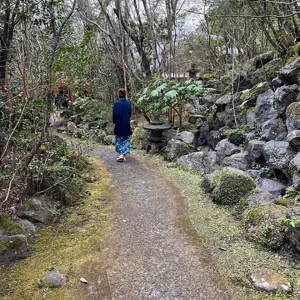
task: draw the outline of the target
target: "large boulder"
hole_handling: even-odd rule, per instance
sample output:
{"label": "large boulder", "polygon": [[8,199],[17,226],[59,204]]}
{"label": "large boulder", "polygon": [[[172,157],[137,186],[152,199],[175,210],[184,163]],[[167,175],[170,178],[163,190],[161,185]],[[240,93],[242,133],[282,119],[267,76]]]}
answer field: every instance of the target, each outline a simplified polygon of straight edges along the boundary
{"label": "large boulder", "polygon": [[297,83],[298,79],[298,75],[300,71],[300,57],[298,57],[292,62],[288,65],[283,67],[279,72],[279,78],[288,84],[293,84]]}
{"label": "large boulder", "polygon": [[275,250],[281,247],[286,241],[286,235],[285,228],[281,222],[286,213],[286,208],[278,205],[272,204],[267,205],[257,205],[250,208],[246,211],[245,216],[245,224],[248,238],[258,244],[267,248]]}
{"label": "large boulder", "polygon": [[190,146],[190,145],[178,140],[174,139],[173,139],[169,141],[165,150],[166,154],[166,159],[170,161],[172,161],[180,157],[188,154],[194,151],[193,147]]}
{"label": "large boulder", "polygon": [[271,119],[262,124],[261,129],[262,127],[262,131],[261,138],[264,139],[266,141],[276,140],[283,141],[286,139],[287,133],[286,125],[285,124],[281,118],[276,118],[278,119]]}
{"label": "large boulder", "polygon": [[278,198],[280,196],[284,194],[286,188],[285,184],[284,186],[280,181],[266,178],[259,178],[257,182],[257,188],[263,190],[272,194],[274,198]]}
{"label": "large boulder", "polygon": [[207,174],[219,169],[219,165],[217,163],[217,157],[216,152],[212,151],[208,151],[210,152],[194,152],[190,154],[183,156],[176,160],[177,165],[178,165],[186,169],[189,169],[198,172],[202,174]]}
{"label": "large boulder", "polygon": [[139,127],[134,129],[131,139],[131,144],[132,148],[139,150],[144,150],[147,148],[149,135],[150,135],[149,131]]}
{"label": "large boulder", "polygon": [[195,140],[195,134],[192,132],[188,131],[184,131],[179,134],[179,139],[183,142],[189,144],[193,144]]}
{"label": "large boulder", "polygon": [[292,85],[294,86],[283,86],[279,88],[275,91],[275,97],[274,104],[275,108],[280,116],[284,116],[286,110],[288,106],[292,103],[296,101],[298,92],[297,90],[298,86],[296,85]]}
{"label": "large boulder", "polygon": [[248,152],[246,151],[243,152],[234,154],[232,156],[228,157],[226,157],[223,161],[223,166],[234,168],[244,171],[246,171],[249,167],[248,156]]}
{"label": "large boulder", "polygon": [[221,170],[217,170],[213,172],[212,173],[203,175],[201,179],[201,183],[200,185],[206,193],[211,193],[215,187],[216,187],[218,178],[221,172]]}
{"label": "large boulder", "polygon": [[259,165],[263,165],[264,163],[263,149],[265,144],[265,142],[264,141],[256,140],[250,140],[248,144],[248,159],[251,166],[253,166],[257,164]]}
{"label": "large boulder", "polygon": [[208,145],[214,150],[216,146],[222,139],[222,138],[219,131],[215,130],[211,131],[206,134],[205,133],[205,138]]}
{"label": "large boulder", "polygon": [[276,170],[280,170],[280,172],[283,172],[288,178],[289,174],[289,164],[292,159],[296,156],[296,151],[290,146],[288,142],[282,141],[268,141],[264,146],[263,151],[264,157],[268,166]]}
{"label": "large boulder", "polygon": [[27,238],[25,235],[26,232],[18,222],[14,221],[9,218],[5,216],[0,216],[0,263],[9,262],[19,258],[23,258],[27,256],[29,252]]}
{"label": "large boulder", "polygon": [[287,143],[288,141],[290,145],[299,151],[300,149],[300,130],[295,130],[291,131],[288,135],[286,141],[287,139]]}
{"label": "large boulder", "polygon": [[237,203],[248,193],[256,187],[254,180],[249,176],[242,172],[238,171],[222,170],[218,177],[216,186],[213,192],[214,201],[220,204],[227,205],[233,205]]}
{"label": "large boulder", "polygon": [[255,111],[254,109],[256,119],[256,123],[258,127],[261,131],[265,131],[266,122],[277,118],[279,113],[275,110],[274,105],[274,100],[275,96],[273,91],[270,89],[258,96]]}
{"label": "large boulder", "polygon": [[256,205],[269,205],[270,203],[274,203],[274,199],[275,200],[273,196],[270,192],[260,189],[256,188],[250,192],[247,198],[247,202],[249,207],[252,207]]}
{"label": "large boulder", "polygon": [[237,146],[239,146],[243,144],[245,142],[246,138],[245,132],[239,129],[231,129],[226,132],[226,136],[228,137],[229,142]]}
{"label": "large boulder", "polygon": [[228,141],[228,139],[223,139],[217,144],[215,150],[217,154],[218,162],[220,164],[222,164],[223,159],[228,156],[238,153],[241,151],[240,148],[233,144]]}
{"label": "large boulder", "polygon": [[293,187],[297,190],[299,190],[300,192],[300,152],[298,152],[296,156],[291,161],[289,166],[292,176]]}
{"label": "large boulder", "polygon": [[296,102],[289,105],[286,111],[286,122],[287,128],[289,132],[295,130],[300,130],[300,102]]}
{"label": "large boulder", "polygon": [[19,217],[27,219],[32,222],[35,223],[39,222],[42,223],[46,224],[55,221],[57,218],[59,213],[57,209],[57,203],[53,201],[53,199],[44,196],[37,198],[33,198],[27,201],[17,209],[17,214]]}

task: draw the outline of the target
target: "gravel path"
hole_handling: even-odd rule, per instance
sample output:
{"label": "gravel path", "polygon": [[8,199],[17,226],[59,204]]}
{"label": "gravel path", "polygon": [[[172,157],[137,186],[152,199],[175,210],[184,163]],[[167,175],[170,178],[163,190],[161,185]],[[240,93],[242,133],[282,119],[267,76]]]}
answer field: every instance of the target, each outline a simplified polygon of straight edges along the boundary
{"label": "gravel path", "polygon": [[187,218],[182,194],[176,187],[148,166],[132,157],[124,163],[115,162],[116,155],[113,151],[99,148],[93,151],[106,163],[112,175],[112,181],[114,186],[113,199],[117,200],[115,207],[116,223],[113,229],[113,250],[108,250],[112,253],[106,268],[106,280],[109,292],[104,296],[96,292],[89,294],[92,299],[126,299],[130,300],[143,299],[185,299],[189,300],[196,299],[229,299],[219,275],[215,269],[209,254],[199,239],[195,237]]}

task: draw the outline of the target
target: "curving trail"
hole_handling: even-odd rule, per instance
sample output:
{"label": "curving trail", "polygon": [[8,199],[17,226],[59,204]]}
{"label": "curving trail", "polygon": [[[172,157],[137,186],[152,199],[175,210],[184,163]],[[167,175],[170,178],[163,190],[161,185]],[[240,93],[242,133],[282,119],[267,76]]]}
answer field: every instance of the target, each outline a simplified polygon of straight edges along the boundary
{"label": "curving trail", "polygon": [[88,292],[88,299],[124,299],[128,300],[147,299],[183,299],[187,300],[198,299],[210,299],[214,300],[229,299],[220,276],[215,269],[209,254],[190,224],[185,210],[184,199],[181,193],[173,184],[162,177],[155,170],[132,157],[124,163],[117,163],[115,152],[106,149],[98,148],[93,151],[108,167],[112,175],[114,207],[114,212],[116,218],[109,245],[105,250],[107,258],[105,264],[101,267],[102,271],[92,266],[88,269],[93,278],[89,285]]}

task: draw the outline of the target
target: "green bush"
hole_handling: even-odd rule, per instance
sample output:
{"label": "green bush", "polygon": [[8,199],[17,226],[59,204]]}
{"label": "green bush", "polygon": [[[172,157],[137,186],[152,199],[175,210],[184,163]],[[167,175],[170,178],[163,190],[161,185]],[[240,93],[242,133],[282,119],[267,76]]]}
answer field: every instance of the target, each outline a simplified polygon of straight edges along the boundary
{"label": "green bush", "polygon": [[236,171],[222,170],[218,179],[216,188],[213,190],[214,201],[220,204],[229,205],[233,205],[239,202],[245,195],[256,187],[254,180],[249,176],[240,172]]}

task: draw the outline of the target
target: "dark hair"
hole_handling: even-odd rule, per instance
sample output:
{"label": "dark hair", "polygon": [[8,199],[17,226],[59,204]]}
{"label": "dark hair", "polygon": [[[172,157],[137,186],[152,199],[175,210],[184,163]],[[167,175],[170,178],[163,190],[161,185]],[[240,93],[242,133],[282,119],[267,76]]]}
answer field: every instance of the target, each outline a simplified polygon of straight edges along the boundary
{"label": "dark hair", "polygon": [[125,98],[126,96],[126,90],[123,88],[122,88],[118,90],[118,94],[119,98]]}

